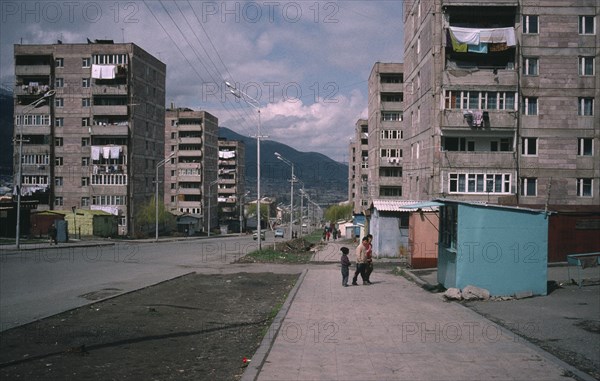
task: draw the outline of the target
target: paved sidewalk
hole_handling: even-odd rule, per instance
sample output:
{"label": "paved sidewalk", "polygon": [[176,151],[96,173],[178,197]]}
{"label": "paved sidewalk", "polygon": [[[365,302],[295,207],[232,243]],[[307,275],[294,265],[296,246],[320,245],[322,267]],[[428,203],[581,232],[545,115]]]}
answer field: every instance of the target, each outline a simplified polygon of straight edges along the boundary
{"label": "paved sidewalk", "polygon": [[[339,266],[334,263],[317,268],[310,268],[301,283],[257,378],[261,381],[282,380],[483,380],[491,379],[510,380],[569,380],[568,371],[580,373],[568,365],[461,305],[444,302],[440,294],[432,294],[400,276],[376,271],[372,277],[373,285],[342,287]],[[322,250],[333,259],[333,252],[331,243]]]}

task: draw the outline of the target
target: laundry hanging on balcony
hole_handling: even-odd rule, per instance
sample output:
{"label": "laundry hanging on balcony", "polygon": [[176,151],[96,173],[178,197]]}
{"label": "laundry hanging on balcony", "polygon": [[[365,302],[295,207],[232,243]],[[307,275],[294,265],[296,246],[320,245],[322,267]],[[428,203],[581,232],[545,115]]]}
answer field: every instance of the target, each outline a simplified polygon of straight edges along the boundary
{"label": "laundry hanging on balcony", "polygon": [[92,73],[92,78],[97,79],[114,79],[116,75],[117,71],[117,66],[115,65],[101,65],[93,64],[92,66],[91,75]]}
{"label": "laundry hanging on balcony", "polygon": [[489,51],[500,51],[505,50],[510,46],[516,46],[516,38],[514,28],[510,27],[502,28],[476,28],[448,27],[449,35],[454,52],[467,52],[485,54]]}

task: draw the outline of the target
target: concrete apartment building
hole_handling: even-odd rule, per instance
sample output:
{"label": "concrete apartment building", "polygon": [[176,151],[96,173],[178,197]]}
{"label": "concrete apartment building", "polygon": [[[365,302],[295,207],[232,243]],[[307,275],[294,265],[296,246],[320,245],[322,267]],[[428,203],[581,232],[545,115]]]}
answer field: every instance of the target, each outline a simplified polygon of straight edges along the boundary
{"label": "concrete apartment building", "polygon": [[211,229],[218,227],[217,198],[218,140],[218,119],[206,111],[197,111],[187,108],[175,108],[171,106],[166,112],[164,121],[164,142],[165,156],[173,155],[165,165],[164,188],[164,202],[167,210],[175,214],[188,214],[194,216],[200,221],[203,231],[208,231],[209,213]]}
{"label": "concrete apartment building", "polygon": [[599,206],[600,166],[599,154],[600,114],[598,102],[600,96],[598,19],[600,4],[595,0],[575,0],[564,2],[549,0],[416,0],[404,3],[405,72],[403,198],[418,200],[446,197],[462,200],[528,205]]}
{"label": "concrete apartment building", "polygon": [[384,63],[376,62],[373,67],[370,74],[368,84],[369,97],[368,104],[368,203],[373,199],[398,198],[402,196],[402,169],[403,151],[402,146],[403,130],[402,130],[404,90],[403,63]]}
{"label": "concrete apartment building", "polygon": [[368,121],[365,119],[358,119],[355,125],[355,134],[349,145],[349,170],[348,199],[353,205],[353,209],[354,213],[361,213],[364,209],[368,208],[369,198],[369,171],[369,140]]}
{"label": "concrete apartment building", "polygon": [[[103,210],[119,216],[119,234],[130,234],[134,232],[136,211],[151,199],[154,192],[155,164],[164,157],[163,133],[166,65],[133,43],[114,43],[110,39],[79,44],[14,45],[15,76],[15,138],[23,133],[22,180],[24,194],[40,194],[38,209],[70,210],[74,208]],[[43,105],[33,109],[27,106],[51,89],[57,92]],[[15,149],[14,174],[18,174],[19,158]]]}
{"label": "concrete apartment building", "polygon": [[243,217],[242,210],[243,195],[245,194],[245,144],[240,141],[231,141],[224,138],[219,138],[218,143],[219,154],[218,167],[218,192],[219,222],[226,225],[231,229],[235,228],[235,231],[239,231],[239,226],[244,224],[241,217]]}

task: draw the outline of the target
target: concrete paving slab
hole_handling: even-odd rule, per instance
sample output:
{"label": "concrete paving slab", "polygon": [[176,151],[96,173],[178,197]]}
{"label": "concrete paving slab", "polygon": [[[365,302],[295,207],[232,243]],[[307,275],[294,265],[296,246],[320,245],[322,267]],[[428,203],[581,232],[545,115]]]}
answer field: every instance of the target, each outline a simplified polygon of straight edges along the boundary
{"label": "concrete paving slab", "polygon": [[568,366],[513,334],[461,305],[444,302],[440,295],[428,293],[404,278],[388,273],[375,273],[373,279],[377,280],[374,285],[342,287],[340,269],[334,264],[308,270],[256,380],[430,380],[434,379],[475,380],[487,379],[534,380],[568,380],[565,376]]}

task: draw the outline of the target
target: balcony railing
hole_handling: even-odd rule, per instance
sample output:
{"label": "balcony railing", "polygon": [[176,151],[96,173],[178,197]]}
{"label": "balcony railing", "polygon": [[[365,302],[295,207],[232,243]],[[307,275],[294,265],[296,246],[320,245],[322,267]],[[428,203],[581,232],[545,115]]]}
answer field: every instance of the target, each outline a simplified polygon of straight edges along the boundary
{"label": "balcony railing", "polygon": [[462,151],[441,151],[442,167],[455,169],[466,168],[472,168],[476,166],[500,169],[510,169],[515,168],[516,162],[514,152],[501,152],[479,151],[464,152]]}

